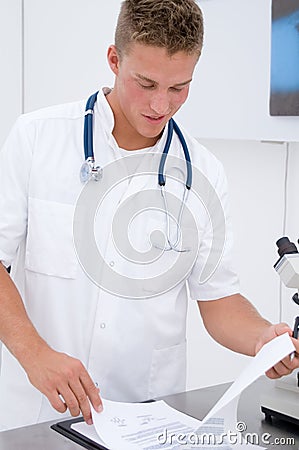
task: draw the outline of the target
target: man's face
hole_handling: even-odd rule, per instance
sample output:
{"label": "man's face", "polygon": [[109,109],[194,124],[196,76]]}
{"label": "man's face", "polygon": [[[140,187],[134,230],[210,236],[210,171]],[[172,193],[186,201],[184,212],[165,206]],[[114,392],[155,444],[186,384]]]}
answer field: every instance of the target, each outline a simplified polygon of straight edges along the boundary
{"label": "man's face", "polygon": [[187,99],[189,87],[197,60],[197,55],[189,55],[184,52],[178,52],[170,57],[164,48],[154,47],[135,43],[130,46],[130,51],[119,60],[115,47],[111,46],[108,52],[108,59],[111,67],[116,76],[115,85],[111,97],[111,104],[116,120],[116,129],[125,130],[127,134],[136,139],[136,143],[144,138],[144,143],[154,143],[156,138],[160,135],[169,119],[173,116]]}

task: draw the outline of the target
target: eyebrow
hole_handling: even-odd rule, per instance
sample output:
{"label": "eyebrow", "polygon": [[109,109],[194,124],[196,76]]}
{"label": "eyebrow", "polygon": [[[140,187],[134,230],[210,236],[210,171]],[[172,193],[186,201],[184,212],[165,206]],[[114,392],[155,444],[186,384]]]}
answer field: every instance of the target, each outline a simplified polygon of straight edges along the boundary
{"label": "eyebrow", "polygon": [[[159,84],[155,81],[140,74],[136,73],[135,76],[141,80],[142,80],[146,82],[151,83],[155,85],[157,85]],[[188,84],[192,81],[192,78],[188,80],[180,83],[174,84],[173,87],[177,87],[184,86]]]}

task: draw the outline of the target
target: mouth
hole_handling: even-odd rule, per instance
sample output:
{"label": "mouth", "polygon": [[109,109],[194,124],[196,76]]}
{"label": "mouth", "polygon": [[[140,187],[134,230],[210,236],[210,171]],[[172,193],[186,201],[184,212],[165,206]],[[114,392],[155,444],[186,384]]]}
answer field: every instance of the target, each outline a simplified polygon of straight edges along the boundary
{"label": "mouth", "polygon": [[166,117],[165,115],[163,116],[153,116],[143,115],[143,116],[149,123],[154,124],[160,124],[164,121]]}

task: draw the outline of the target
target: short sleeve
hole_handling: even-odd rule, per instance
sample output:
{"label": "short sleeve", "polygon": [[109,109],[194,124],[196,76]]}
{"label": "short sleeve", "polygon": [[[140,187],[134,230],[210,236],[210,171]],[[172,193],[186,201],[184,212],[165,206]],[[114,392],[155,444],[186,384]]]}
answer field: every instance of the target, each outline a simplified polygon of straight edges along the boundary
{"label": "short sleeve", "polygon": [[209,222],[202,232],[199,249],[198,256],[188,279],[188,282],[191,298],[195,300],[213,300],[240,292],[238,275],[235,270],[233,259],[233,235],[231,219],[229,212],[229,206],[227,181],[222,164],[215,159],[214,170],[218,171],[215,183],[210,185],[210,191],[208,204],[206,205],[209,218]]}
{"label": "short sleeve", "polygon": [[16,122],[11,131],[3,147],[0,152],[0,260],[5,266],[9,266],[15,258],[19,246],[26,234],[27,224],[27,210],[28,188],[32,156],[33,140],[34,138],[33,125],[24,118],[27,116],[21,116]]}

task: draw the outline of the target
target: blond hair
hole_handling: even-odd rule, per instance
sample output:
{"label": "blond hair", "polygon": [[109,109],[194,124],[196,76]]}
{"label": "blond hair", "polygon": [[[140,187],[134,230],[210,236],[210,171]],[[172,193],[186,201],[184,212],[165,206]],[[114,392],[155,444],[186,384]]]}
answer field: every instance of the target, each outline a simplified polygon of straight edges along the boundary
{"label": "blond hair", "polygon": [[130,49],[130,43],[137,42],[147,45],[165,48],[170,56],[181,50],[189,54],[196,54],[200,56],[203,43],[203,19],[201,10],[194,0],[126,0],[122,2],[115,33],[115,44],[120,57]]}

